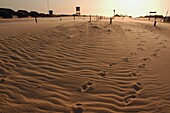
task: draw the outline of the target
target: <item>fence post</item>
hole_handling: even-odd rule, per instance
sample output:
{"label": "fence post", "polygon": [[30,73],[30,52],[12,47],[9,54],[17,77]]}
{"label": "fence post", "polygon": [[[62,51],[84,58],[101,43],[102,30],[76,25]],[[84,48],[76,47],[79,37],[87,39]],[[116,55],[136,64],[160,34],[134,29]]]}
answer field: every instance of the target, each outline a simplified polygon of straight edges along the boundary
{"label": "fence post", "polygon": [[91,14],[90,17],[90,21],[88,22],[91,22]]}
{"label": "fence post", "polygon": [[37,17],[35,15],[35,21],[37,24],[38,20],[37,22]]}
{"label": "fence post", "polygon": [[154,22],[154,26],[156,26],[156,21],[157,23],[156,19]]}
{"label": "fence post", "polygon": [[112,18],[110,18],[110,24],[112,24]]}

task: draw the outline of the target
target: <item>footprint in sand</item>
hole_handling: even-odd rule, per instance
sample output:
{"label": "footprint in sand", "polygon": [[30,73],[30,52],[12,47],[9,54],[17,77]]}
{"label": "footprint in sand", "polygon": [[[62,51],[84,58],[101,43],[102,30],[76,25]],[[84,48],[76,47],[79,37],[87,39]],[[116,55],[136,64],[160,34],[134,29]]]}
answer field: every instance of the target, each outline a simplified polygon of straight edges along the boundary
{"label": "footprint in sand", "polygon": [[159,39],[159,37],[154,38],[157,39]]}
{"label": "footprint in sand", "polygon": [[144,49],[140,47],[136,49],[139,50],[144,51]]}
{"label": "footprint in sand", "polygon": [[132,72],[128,74],[130,76],[134,78],[135,78],[141,75],[142,74],[138,71],[134,71],[136,72]]}
{"label": "footprint in sand", "polygon": [[129,62],[129,58],[125,57],[121,59],[125,62]]}
{"label": "footprint in sand", "polygon": [[68,39],[71,39],[75,36],[67,36]]}
{"label": "footprint in sand", "polygon": [[99,74],[100,76],[105,77],[107,74],[107,72],[105,71],[101,71]]}
{"label": "footprint in sand", "polygon": [[72,106],[72,110],[71,113],[83,113],[83,105],[81,103],[77,103]]}
{"label": "footprint in sand", "polygon": [[162,49],[155,49],[154,52],[158,52]]}
{"label": "footprint in sand", "polygon": [[130,55],[137,55],[137,53],[135,52],[131,52]]}
{"label": "footprint in sand", "polygon": [[137,44],[137,46],[144,46],[144,44]]}
{"label": "footprint in sand", "polygon": [[108,32],[110,32],[108,33],[112,32],[109,28],[107,31]]}
{"label": "footprint in sand", "polygon": [[124,102],[123,100],[124,105],[130,105],[132,102],[137,96],[134,94],[132,95],[130,95],[124,98]]}
{"label": "footprint in sand", "polygon": [[81,33],[82,31],[82,33],[86,31],[82,30],[80,30]]}
{"label": "footprint in sand", "polygon": [[118,63],[112,63],[108,65],[111,67],[114,66]]}
{"label": "footprint in sand", "polygon": [[132,84],[131,88],[133,88],[133,89],[137,94],[140,90],[141,92],[142,86],[143,85],[139,82],[135,82],[137,83]]}
{"label": "footprint in sand", "polygon": [[146,68],[146,64],[139,64],[138,67],[139,69]]}
{"label": "footprint in sand", "polygon": [[140,58],[140,61],[150,61],[151,59],[152,58],[145,57],[144,58]]}
{"label": "footprint in sand", "polygon": [[169,42],[166,40],[161,40],[164,42]]}
{"label": "footprint in sand", "polygon": [[147,42],[143,40],[139,41],[142,43],[146,43]]}
{"label": "footprint in sand", "polygon": [[4,83],[6,80],[5,79],[1,79],[0,82],[0,83]]}
{"label": "footprint in sand", "polygon": [[160,47],[162,48],[168,48],[168,47],[164,45],[162,46]]}
{"label": "footprint in sand", "polygon": [[165,44],[162,42],[157,43],[160,45]]}
{"label": "footprint in sand", "polygon": [[85,92],[89,91],[90,90],[94,90],[95,88],[95,84],[91,81],[85,83],[80,87],[80,91],[84,93]]}
{"label": "footprint in sand", "polygon": [[128,31],[129,32],[133,30],[129,29],[125,29],[125,31]]}
{"label": "footprint in sand", "polygon": [[150,55],[155,57],[159,55],[156,53],[151,53]]}

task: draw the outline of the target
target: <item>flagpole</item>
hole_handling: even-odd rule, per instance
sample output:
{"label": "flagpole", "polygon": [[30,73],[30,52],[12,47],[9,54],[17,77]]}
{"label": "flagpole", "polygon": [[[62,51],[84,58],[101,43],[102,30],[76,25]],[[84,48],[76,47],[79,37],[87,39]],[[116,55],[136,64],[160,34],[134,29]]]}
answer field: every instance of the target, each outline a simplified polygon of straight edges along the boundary
{"label": "flagpole", "polygon": [[47,4],[48,12],[49,14],[49,0],[47,0]]}

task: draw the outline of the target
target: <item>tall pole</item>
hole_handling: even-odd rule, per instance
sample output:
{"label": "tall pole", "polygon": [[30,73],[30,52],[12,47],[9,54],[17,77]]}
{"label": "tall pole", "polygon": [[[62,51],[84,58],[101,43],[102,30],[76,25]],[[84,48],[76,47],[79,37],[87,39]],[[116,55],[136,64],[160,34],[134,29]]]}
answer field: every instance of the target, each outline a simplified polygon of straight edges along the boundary
{"label": "tall pole", "polygon": [[48,12],[49,14],[49,0],[47,0],[47,4]]}
{"label": "tall pole", "polygon": [[115,17],[115,9],[113,10],[114,14],[114,19]]}
{"label": "tall pole", "polygon": [[91,14],[90,17],[90,21],[88,22],[91,22]]}

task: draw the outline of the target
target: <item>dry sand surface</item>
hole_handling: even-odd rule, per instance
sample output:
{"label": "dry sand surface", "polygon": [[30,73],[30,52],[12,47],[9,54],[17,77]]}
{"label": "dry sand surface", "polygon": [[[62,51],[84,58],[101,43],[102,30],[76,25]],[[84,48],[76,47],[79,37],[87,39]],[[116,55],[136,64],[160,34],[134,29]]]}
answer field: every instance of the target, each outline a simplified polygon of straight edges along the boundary
{"label": "dry sand surface", "polygon": [[61,22],[58,18],[50,18],[48,19],[39,19],[37,24],[31,19],[0,20],[0,113],[86,113],[170,113],[170,38],[170,24],[162,23],[158,23],[158,27],[153,27],[152,22],[134,20],[120,19],[113,20],[113,24],[109,25],[109,20],[95,20],[91,23],[88,23],[88,19],[84,19],[63,18]]}

